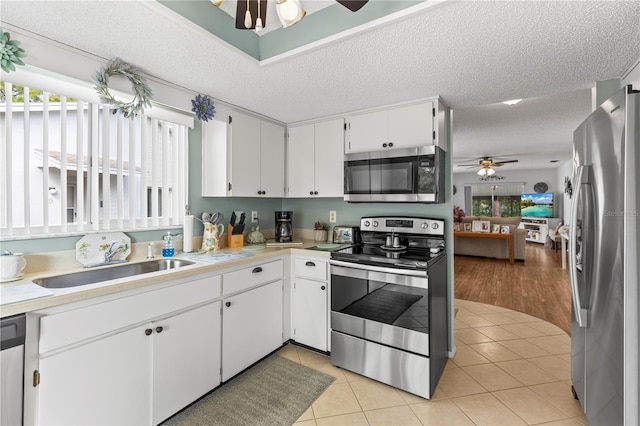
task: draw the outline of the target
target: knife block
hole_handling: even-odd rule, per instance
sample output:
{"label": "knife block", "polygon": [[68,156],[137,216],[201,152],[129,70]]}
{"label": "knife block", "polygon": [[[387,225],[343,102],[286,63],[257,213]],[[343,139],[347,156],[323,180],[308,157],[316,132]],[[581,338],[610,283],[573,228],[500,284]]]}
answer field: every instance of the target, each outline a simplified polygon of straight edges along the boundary
{"label": "knife block", "polygon": [[228,227],[227,236],[227,246],[230,248],[236,248],[243,247],[244,243],[244,235],[242,234],[232,235],[233,230],[233,226],[229,225]]}

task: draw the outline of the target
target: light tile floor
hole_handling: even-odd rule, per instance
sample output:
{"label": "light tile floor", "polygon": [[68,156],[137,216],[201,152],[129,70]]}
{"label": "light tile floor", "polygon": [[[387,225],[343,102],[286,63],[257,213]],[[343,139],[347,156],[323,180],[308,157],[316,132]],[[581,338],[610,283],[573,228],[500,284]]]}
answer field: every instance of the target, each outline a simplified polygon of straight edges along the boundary
{"label": "light tile floor", "polygon": [[279,355],[336,377],[335,381],[299,419],[295,425],[406,425],[588,425],[580,405],[572,396],[570,376],[570,337],[563,331],[554,325],[531,316],[500,307],[457,299],[455,303],[458,310],[456,317],[456,357],[449,360],[432,400],[427,400],[331,365],[329,357],[291,344],[278,351]]}

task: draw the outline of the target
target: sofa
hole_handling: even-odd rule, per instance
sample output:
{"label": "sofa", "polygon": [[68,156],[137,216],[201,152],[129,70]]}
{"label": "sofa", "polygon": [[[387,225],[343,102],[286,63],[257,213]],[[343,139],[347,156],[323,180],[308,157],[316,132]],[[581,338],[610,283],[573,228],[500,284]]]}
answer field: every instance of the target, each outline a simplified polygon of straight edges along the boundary
{"label": "sofa", "polygon": [[[475,238],[463,237],[454,237],[454,255],[463,255],[487,257],[501,259],[509,259],[508,240],[504,239]],[[512,234],[514,234],[514,256],[515,260],[525,261],[526,233],[525,229],[517,229],[521,219],[520,217],[476,217],[471,216],[463,218],[462,223],[470,223],[476,220],[489,220],[491,224],[508,225]]]}

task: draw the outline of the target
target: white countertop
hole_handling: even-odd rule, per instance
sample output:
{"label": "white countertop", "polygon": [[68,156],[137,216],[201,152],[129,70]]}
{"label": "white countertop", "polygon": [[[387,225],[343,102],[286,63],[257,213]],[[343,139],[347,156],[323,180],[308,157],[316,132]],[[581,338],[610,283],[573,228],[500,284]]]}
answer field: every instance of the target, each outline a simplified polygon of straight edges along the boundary
{"label": "white countertop", "polygon": [[[97,283],[61,289],[45,289],[33,283],[33,279],[63,274],[86,271],[78,262],[69,260],[69,253],[57,252],[46,254],[39,254],[33,257],[39,265],[29,268],[20,280],[1,284],[0,316],[5,317],[83,300],[114,293],[156,284],[166,280],[169,275],[172,280],[209,272],[289,254],[295,253],[318,257],[330,257],[330,252],[304,249],[320,244],[311,240],[302,240],[303,245],[295,247],[267,247],[262,250],[245,250],[241,248],[224,248],[217,253],[230,253],[224,259],[215,261],[205,258],[206,254],[201,258],[190,254],[176,257],[196,261],[194,264],[174,269],[155,272]],[[138,250],[134,249],[129,257],[130,263],[146,262],[146,243],[139,243]],[[250,253],[248,257],[233,258],[234,253]]]}

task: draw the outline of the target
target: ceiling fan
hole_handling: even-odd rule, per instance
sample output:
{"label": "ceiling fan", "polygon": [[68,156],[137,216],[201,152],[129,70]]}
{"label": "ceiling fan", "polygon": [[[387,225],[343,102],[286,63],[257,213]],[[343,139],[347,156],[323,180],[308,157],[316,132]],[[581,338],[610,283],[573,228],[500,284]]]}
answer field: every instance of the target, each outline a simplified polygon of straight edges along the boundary
{"label": "ceiling fan", "polygon": [[[236,8],[236,28],[239,29],[261,31],[266,24],[266,18],[267,0],[238,0]],[[292,25],[300,21],[307,14],[299,0],[275,0],[278,17],[284,28]],[[337,0],[335,1],[353,12],[355,12],[362,8],[369,0]],[[223,0],[210,0],[214,5],[219,6],[225,1]]]}
{"label": "ceiling fan", "polygon": [[460,164],[457,166],[474,168],[475,167],[480,167],[477,174],[481,176],[490,176],[496,173],[493,167],[499,167],[505,164],[518,162],[517,159],[501,161],[494,161],[494,159],[490,157],[483,157],[478,160],[477,164]]}

